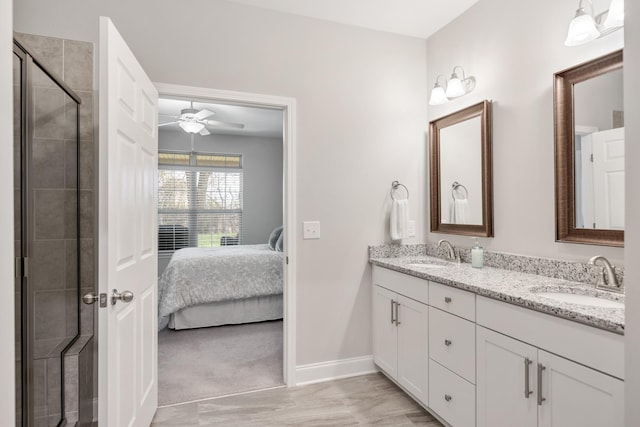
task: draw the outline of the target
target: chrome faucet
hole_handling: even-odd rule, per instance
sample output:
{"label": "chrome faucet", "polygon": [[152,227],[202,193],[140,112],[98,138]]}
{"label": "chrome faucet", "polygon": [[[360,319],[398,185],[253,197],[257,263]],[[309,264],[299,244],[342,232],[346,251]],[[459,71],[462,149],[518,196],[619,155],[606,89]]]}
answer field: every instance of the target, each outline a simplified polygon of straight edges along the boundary
{"label": "chrome faucet", "polygon": [[452,260],[454,260],[459,263],[461,262],[460,257],[459,250],[454,247],[448,240],[442,239],[438,242],[438,248],[441,248],[442,246],[446,246],[448,250],[448,258]]}
{"label": "chrome faucet", "polygon": [[591,258],[588,262],[591,266],[592,265],[596,266],[598,261],[601,261],[603,265],[600,276],[597,281],[595,288],[615,292],[622,292],[620,285],[617,280],[614,269],[608,260],[603,256],[598,255]]}

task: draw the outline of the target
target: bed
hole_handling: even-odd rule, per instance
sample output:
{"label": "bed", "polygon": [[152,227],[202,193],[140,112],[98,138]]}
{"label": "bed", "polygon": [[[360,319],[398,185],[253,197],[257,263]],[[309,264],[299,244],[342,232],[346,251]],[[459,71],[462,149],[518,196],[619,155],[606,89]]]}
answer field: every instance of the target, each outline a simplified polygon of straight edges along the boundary
{"label": "bed", "polygon": [[283,305],[282,295],[283,289],[283,253],[274,249],[268,244],[226,246],[211,248],[188,248],[177,250],[159,280],[158,295],[158,328],[184,329],[282,319]]}

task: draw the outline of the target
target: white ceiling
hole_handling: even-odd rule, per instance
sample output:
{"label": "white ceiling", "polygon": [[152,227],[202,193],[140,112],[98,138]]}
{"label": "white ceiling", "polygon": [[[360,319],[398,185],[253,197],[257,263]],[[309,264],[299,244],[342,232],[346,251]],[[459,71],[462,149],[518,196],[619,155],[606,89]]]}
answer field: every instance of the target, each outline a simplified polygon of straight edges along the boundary
{"label": "white ceiling", "polygon": [[[215,113],[207,119],[212,120],[245,124],[244,129],[239,129],[222,126],[206,126],[212,134],[222,134],[256,136],[275,138],[283,138],[283,115],[282,110],[204,102],[200,101],[193,101],[193,109],[206,109]],[[191,101],[182,99],[159,98],[158,105],[159,123],[174,122],[176,117],[180,116],[182,109],[191,108]],[[161,131],[165,130],[182,131],[178,124],[164,126],[159,128]]]}
{"label": "white ceiling", "polygon": [[225,0],[230,2],[237,3],[298,15],[381,31],[426,39],[431,35],[475,4],[479,0]]}

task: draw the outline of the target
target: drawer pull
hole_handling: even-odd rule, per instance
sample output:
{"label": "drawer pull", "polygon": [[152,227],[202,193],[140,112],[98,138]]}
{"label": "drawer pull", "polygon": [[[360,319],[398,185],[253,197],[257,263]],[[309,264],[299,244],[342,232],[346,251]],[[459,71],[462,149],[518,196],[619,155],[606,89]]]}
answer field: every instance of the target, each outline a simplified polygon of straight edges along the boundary
{"label": "drawer pull", "polygon": [[450,303],[452,302],[452,298],[450,297],[445,297],[444,299],[445,303]]}
{"label": "drawer pull", "polygon": [[531,394],[533,393],[530,389],[530,381],[529,366],[533,363],[528,357],[524,359],[525,380],[524,391],[525,398],[528,399]]}
{"label": "drawer pull", "polygon": [[452,396],[447,394],[444,395],[444,400],[448,402],[450,402],[452,400]]}
{"label": "drawer pull", "polygon": [[451,340],[445,339],[444,342],[445,346],[449,347],[450,345],[451,347],[452,342]]}
{"label": "drawer pull", "polygon": [[542,395],[542,374],[543,372],[546,368],[540,363],[538,363],[537,368],[537,402],[538,406],[541,406],[544,401],[546,400]]}

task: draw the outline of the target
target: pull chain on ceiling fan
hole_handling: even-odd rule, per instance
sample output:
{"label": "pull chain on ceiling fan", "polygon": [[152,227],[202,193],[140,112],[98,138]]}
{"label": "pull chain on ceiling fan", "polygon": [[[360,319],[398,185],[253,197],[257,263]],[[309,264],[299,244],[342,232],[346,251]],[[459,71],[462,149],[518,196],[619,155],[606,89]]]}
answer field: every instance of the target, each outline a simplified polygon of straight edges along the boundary
{"label": "pull chain on ceiling fan", "polygon": [[186,132],[190,134],[195,134],[197,133],[203,136],[210,135],[210,133],[206,126],[215,126],[228,127],[240,129],[244,129],[244,124],[211,120],[206,119],[212,116],[216,113],[205,109],[198,110],[193,108],[193,101],[191,101],[191,107],[181,110],[181,116],[167,116],[177,120],[159,124],[158,127],[177,124]]}

